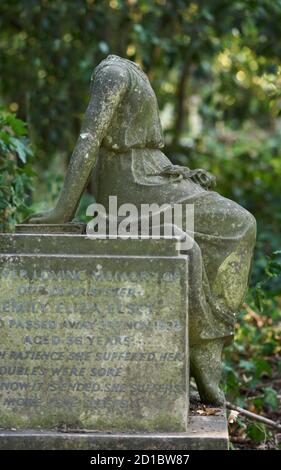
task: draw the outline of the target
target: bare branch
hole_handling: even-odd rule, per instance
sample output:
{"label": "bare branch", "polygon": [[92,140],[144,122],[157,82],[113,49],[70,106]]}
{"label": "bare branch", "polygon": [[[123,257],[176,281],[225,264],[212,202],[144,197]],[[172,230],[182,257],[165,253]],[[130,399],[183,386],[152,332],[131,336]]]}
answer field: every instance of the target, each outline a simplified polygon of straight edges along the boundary
{"label": "bare branch", "polygon": [[281,424],[280,424],[269,419],[265,417],[251,412],[233,404],[227,401],[226,404],[226,408],[230,410],[234,410],[239,412],[242,416],[243,415],[249,419],[254,421],[258,421],[263,423],[270,427],[271,427],[279,431],[281,431]]}

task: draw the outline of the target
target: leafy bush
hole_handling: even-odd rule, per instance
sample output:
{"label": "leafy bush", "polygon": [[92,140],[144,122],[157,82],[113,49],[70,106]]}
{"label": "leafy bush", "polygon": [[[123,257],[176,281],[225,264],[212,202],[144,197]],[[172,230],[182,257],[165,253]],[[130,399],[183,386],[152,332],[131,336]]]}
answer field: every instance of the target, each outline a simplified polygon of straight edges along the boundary
{"label": "leafy bush", "polygon": [[[228,399],[251,411],[268,417],[275,421],[280,421],[280,408],[279,404],[280,394],[281,348],[281,330],[280,315],[281,293],[281,252],[277,251],[267,258],[267,262],[262,280],[255,285],[250,291],[237,325],[235,341],[225,352],[226,357],[224,366],[225,382],[225,389]],[[276,443],[271,431],[262,423],[246,423],[240,418],[230,431],[235,434],[247,436],[251,441],[267,443],[268,448],[276,448]]]}
{"label": "leafy bush", "polygon": [[12,230],[15,224],[27,216],[28,212],[27,204],[31,194],[32,186],[31,182],[34,173],[31,167],[33,153],[26,135],[27,133],[26,124],[12,113],[7,112],[2,109],[0,111],[0,231],[8,231]]}

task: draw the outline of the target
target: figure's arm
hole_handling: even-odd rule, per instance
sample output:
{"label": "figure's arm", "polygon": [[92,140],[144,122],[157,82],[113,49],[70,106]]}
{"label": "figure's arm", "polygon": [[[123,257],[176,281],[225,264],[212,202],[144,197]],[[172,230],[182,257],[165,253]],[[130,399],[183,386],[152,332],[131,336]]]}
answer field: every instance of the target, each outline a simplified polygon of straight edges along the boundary
{"label": "figure's arm", "polygon": [[74,216],[83,192],[86,186],[92,170],[96,162],[99,148],[109,126],[117,106],[127,90],[127,74],[120,67],[111,65],[104,68],[94,79],[91,91],[91,95],[89,104],[85,114],[80,134],[71,158],[62,190],[55,208],[47,213],[33,216],[28,220],[28,223],[63,223],[71,221]]}

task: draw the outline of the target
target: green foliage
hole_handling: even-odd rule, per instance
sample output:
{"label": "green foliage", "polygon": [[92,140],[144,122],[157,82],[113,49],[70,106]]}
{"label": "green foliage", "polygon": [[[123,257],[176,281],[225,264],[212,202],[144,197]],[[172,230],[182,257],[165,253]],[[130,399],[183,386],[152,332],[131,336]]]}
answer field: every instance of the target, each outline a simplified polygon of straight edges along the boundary
{"label": "green foliage", "polygon": [[[225,389],[228,399],[259,414],[268,415],[273,415],[279,411],[278,384],[278,379],[280,375],[281,353],[281,336],[280,307],[281,295],[280,291],[281,267],[280,253],[278,252],[267,258],[267,263],[264,269],[262,278],[258,285],[250,290],[244,309],[241,313],[237,327],[235,343],[228,348],[224,367],[225,383]],[[246,427],[246,435],[255,442],[267,441],[271,436],[267,428],[259,423],[248,423]],[[271,282],[273,276],[279,289],[275,289],[275,285]],[[240,429],[245,428],[244,422],[240,420]],[[258,288],[259,296],[255,293]]]}
{"label": "green foliage", "polygon": [[[280,3],[267,0],[252,2],[245,0],[234,1],[216,0],[212,2],[204,0],[71,0],[56,2],[49,0],[36,0],[28,1],[14,0],[0,4],[0,20],[1,36],[0,47],[2,75],[6,77],[1,83],[2,97],[13,109],[17,108],[24,119],[28,116],[38,148],[37,154],[43,158],[58,150],[69,155],[77,135],[88,97],[89,79],[94,66],[110,52],[125,56],[140,63],[149,75],[158,96],[161,109],[168,103],[173,103],[173,121],[170,131],[176,142],[186,129],[189,111],[187,96],[190,91],[202,90],[203,81],[205,100],[202,112],[208,120],[231,119],[239,123],[246,118],[253,117],[267,126],[272,114],[278,114],[278,88],[279,46],[281,11]],[[16,71],[20,71],[20,80]]]}
{"label": "green foliage", "polygon": [[25,123],[19,119],[13,114],[0,110],[0,231],[8,231],[12,229],[15,223],[21,220],[29,212],[26,205],[29,193],[31,192],[31,180],[34,173],[31,166],[32,151],[26,136],[27,131]]}
{"label": "green foliage", "polygon": [[265,405],[275,410],[277,410],[279,405],[278,395],[276,390],[275,390],[270,387],[265,387],[264,392],[265,395],[264,400]]}
{"label": "green foliage", "polygon": [[[227,350],[225,364],[226,388],[229,399],[263,414],[277,413],[277,392],[274,380],[281,371],[280,350],[281,274],[281,195],[280,191],[281,169],[281,70],[280,39],[281,1],[263,0],[213,0],[62,0],[58,2],[50,0],[11,0],[0,4],[0,60],[3,79],[0,83],[0,103],[29,124],[37,159],[33,163],[26,140],[25,125],[11,114],[1,112],[0,157],[0,222],[6,231],[27,214],[26,203],[32,204],[35,211],[52,207],[60,189],[68,159],[74,147],[88,99],[90,77],[94,66],[108,54],[117,54],[138,62],[147,73],[158,98],[167,146],[166,153],[174,162],[194,168],[203,167],[216,175],[218,191],[251,211],[257,219],[258,233],[250,292],[237,321],[236,343]],[[258,442],[268,439],[269,434],[263,426],[252,424],[245,429],[248,437]],[[85,208],[92,199],[90,187],[81,202],[78,217],[85,220]],[[32,169],[36,165],[38,172],[33,199],[30,198]],[[239,427],[245,426],[241,418]]]}
{"label": "green foliage", "polygon": [[250,423],[247,429],[247,435],[253,440],[257,442],[265,441],[267,438],[267,430],[264,424],[256,423]]}

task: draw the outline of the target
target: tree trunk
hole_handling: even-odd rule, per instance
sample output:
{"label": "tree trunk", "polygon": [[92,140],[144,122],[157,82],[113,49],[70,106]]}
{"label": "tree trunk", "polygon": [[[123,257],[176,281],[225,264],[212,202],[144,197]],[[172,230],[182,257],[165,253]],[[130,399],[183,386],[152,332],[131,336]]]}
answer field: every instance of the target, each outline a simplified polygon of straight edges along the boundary
{"label": "tree trunk", "polygon": [[176,115],[174,129],[173,145],[177,145],[182,133],[186,119],[186,116],[188,111],[185,106],[187,93],[187,88],[188,82],[190,75],[190,64],[191,66],[190,59],[182,64],[181,71],[180,69],[177,91],[176,96],[175,117]]}

